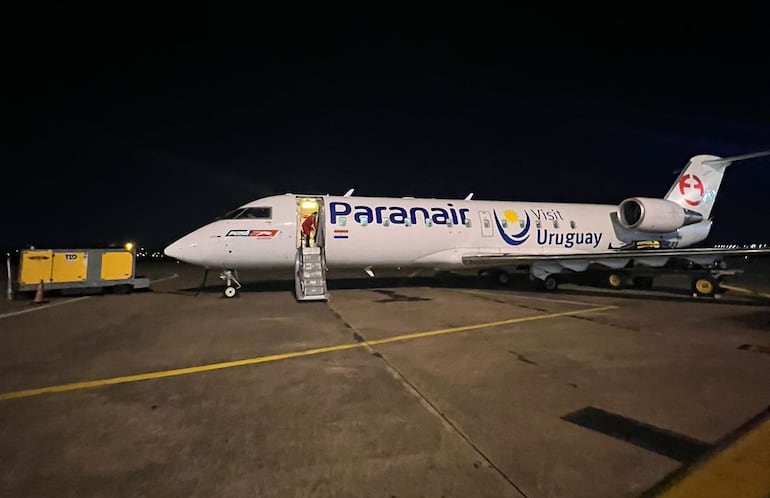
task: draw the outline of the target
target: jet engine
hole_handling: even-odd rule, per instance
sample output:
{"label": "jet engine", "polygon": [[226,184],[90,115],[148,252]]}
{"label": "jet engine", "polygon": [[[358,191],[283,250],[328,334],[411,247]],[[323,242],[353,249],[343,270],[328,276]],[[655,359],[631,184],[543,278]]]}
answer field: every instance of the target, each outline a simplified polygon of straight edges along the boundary
{"label": "jet engine", "polygon": [[700,222],[704,219],[701,214],[683,207],[673,202],[663,199],[637,197],[627,199],[620,203],[618,210],[620,223],[624,228],[650,232],[672,232],[684,226]]}

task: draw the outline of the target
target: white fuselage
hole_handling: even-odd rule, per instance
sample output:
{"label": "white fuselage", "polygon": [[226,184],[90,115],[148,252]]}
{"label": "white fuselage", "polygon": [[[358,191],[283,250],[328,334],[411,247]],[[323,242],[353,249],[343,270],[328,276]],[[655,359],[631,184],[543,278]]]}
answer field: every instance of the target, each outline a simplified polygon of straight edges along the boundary
{"label": "white fuselage", "polygon": [[[359,267],[425,267],[449,269],[463,266],[462,257],[483,254],[589,254],[615,248],[634,240],[664,240],[678,247],[686,247],[702,240],[707,236],[711,225],[710,221],[666,233],[641,233],[625,229],[617,223],[617,205],[469,200],[326,196],[313,196],[321,207],[319,218],[319,245],[323,246],[327,267],[332,268]],[[270,219],[221,219],[208,224],[183,237],[166,248],[166,255],[208,268],[243,269],[293,267],[300,239],[297,199],[304,196],[285,194],[258,199],[241,207],[270,207]]]}

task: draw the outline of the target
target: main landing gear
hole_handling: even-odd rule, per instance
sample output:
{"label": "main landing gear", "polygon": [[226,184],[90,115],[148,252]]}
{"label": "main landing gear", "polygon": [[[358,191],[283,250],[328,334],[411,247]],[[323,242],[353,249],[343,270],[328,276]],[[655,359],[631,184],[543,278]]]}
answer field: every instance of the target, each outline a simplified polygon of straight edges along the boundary
{"label": "main landing gear", "polygon": [[238,296],[238,290],[242,287],[237,279],[237,275],[235,271],[227,269],[229,270],[224,270],[220,276],[220,278],[226,281],[226,286],[223,292],[224,297],[228,298],[232,298]]}

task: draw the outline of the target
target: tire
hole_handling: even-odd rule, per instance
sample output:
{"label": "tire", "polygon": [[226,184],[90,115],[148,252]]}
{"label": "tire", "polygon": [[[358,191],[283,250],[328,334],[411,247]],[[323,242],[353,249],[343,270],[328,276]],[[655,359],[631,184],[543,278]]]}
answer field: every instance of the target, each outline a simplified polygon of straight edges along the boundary
{"label": "tire", "polygon": [[543,282],[543,289],[549,292],[553,292],[557,290],[559,285],[559,281],[555,275],[548,275]]}
{"label": "tire", "polygon": [[232,298],[238,296],[238,292],[236,288],[232,286],[229,286],[225,288],[223,293],[224,297],[228,298]]}
{"label": "tire", "polygon": [[606,281],[607,285],[612,289],[619,290],[625,288],[625,279],[623,274],[615,272],[612,272],[607,276]]}
{"label": "tire", "polygon": [[508,286],[510,283],[510,276],[507,272],[503,271],[498,271],[495,275],[495,280],[498,285],[503,286]]}
{"label": "tire", "polygon": [[706,297],[712,297],[716,294],[718,287],[718,282],[713,278],[709,276],[704,276],[702,277],[696,277],[692,282],[692,288],[693,292],[699,296]]}
{"label": "tire", "polygon": [[113,289],[113,293],[116,294],[128,294],[132,292],[134,290],[132,285],[128,284],[122,284],[115,286]]}

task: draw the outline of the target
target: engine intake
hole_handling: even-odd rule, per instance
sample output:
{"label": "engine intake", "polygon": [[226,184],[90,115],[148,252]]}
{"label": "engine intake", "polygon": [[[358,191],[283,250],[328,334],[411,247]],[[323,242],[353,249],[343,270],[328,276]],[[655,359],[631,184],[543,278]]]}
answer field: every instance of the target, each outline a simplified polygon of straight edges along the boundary
{"label": "engine intake", "polygon": [[636,197],[627,199],[620,203],[618,210],[620,222],[623,227],[629,229],[634,229],[647,232],[669,232],[674,231],[684,226],[700,222],[704,219],[701,214],[683,207],[673,202],[661,199]]}

